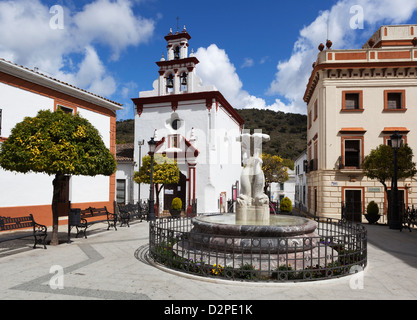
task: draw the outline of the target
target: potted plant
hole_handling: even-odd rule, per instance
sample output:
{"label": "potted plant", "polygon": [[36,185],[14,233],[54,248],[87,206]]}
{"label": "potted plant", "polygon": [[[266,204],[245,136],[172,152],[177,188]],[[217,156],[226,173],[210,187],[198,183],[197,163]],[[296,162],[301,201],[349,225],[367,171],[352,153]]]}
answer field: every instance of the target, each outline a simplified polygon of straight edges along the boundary
{"label": "potted plant", "polygon": [[379,209],[377,203],[374,201],[372,201],[368,203],[367,208],[367,213],[365,214],[365,218],[366,218],[369,224],[373,224],[377,222],[378,221],[380,217],[379,213]]}
{"label": "potted plant", "polygon": [[176,218],[180,217],[182,208],[182,202],[180,198],[177,197],[172,200],[172,202],[170,212],[171,216]]}
{"label": "potted plant", "polygon": [[281,201],[280,206],[280,210],[283,214],[284,213],[288,214],[292,212],[292,204],[291,200],[287,197],[284,197]]}

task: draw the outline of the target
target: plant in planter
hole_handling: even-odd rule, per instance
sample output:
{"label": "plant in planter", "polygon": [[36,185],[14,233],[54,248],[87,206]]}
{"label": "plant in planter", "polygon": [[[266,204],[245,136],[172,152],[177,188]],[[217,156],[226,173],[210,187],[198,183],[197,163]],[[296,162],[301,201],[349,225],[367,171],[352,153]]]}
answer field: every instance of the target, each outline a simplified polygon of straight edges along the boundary
{"label": "plant in planter", "polygon": [[373,224],[377,222],[378,221],[380,217],[379,213],[379,209],[377,203],[374,201],[372,201],[368,203],[367,208],[367,213],[365,214],[365,218],[368,220],[369,224]]}
{"label": "plant in planter", "polygon": [[172,202],[170,212],[171,216],[174,217],[178,217],[181,215],[182,203],[181,199],[177,197],[172,200]]}
{"label": "plant in planter", "polygon": [[281,200],[280,207],[280,211],[283,213],[291,213],[292,211],[292,204],[291,200],[287,197],[285,197]]}

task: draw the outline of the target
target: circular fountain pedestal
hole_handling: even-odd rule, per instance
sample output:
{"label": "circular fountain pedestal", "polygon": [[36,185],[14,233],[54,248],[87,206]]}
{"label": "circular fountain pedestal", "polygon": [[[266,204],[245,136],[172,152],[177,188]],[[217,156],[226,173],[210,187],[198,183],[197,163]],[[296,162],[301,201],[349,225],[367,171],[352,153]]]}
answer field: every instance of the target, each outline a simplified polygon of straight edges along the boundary
{"label": "circular fountain pedestal", "polygon": [[250,264],[259,269],[266,270],[275,269],[282,265],[291,266],[297,269],[306,267],[326,264],[326,256],[338,256],[333,250],[320,244],[319,237],[316,231],[317,223],[309,219],[292,216],[271,216],[269,222],[263,222],[247,221],[238,223],[234,214],[223,214],[225,215],[203,216],[197,217],[192,220],[193,226],[188,238],[177,244],[177,252],[182,252],[183,257],[190,256],[210,264],[220,264],[224,266]]}
{"label": "circular fountain pedestal", "polygon": [[204,216],[195,218],[192,222],[194,227],[191,233],[191,239],[197,242],[228,251],[236,251],[237,248],[243,252],[252,252],[261,253],[277,252],[281,253],[286,252],[305,251],[318,244],[316,242],[318,236],[315,232],[317,227],[317,223],[311,220],[299,217],[289,216],[271,216],[269,222],[265,222],[247,221],[243,222],[235,221],[235,215],[231,214],[226,215]]}

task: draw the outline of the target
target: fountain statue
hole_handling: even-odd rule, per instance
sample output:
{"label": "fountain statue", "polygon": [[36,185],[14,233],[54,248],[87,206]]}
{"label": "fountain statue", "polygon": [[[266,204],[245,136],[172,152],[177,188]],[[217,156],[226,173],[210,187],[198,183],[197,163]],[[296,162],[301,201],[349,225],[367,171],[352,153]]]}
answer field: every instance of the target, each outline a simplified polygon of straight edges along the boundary
{"label": "fountain statue", "polygon": [[175,246],[176,252],[187,257],[193,256],[209,264],[220,263],[224,265],[231,265],[253,263],[253,255],[258,254],[258,267],[266,268],[276,268],[283,263],[287,263],[298,268],[308,265],[324,265],[331,249],[324,250],[320,248],[319,237],[316,232],[317,222],[306,218],[289,215],[270,215],[269,206],[269,198],[264,192],[265,177],[262,170],[262,162],[261,158],[262,142],[271,139],[268,135],[260,133],[244,133],[238,139],[242,142],[243,165],[241,176],[241,191],[237,201],[236,214],[201,215],[192,219],[192,229],[188,236]]}
{"label": "fountain statue", "polygon": [[256,133],[252,135],[246,133],[241,135],[240,140],[242,144],[243,160],[243,168],[241,176],[241,193],[237,199],[236,218],[236,222],[241,224],[255,222],[268,224],[270,216],[269,211],[269,198],[264,192],[265,178],[262,169],[262,160],[261,158],[262,142],[271,140],[268,134]]}

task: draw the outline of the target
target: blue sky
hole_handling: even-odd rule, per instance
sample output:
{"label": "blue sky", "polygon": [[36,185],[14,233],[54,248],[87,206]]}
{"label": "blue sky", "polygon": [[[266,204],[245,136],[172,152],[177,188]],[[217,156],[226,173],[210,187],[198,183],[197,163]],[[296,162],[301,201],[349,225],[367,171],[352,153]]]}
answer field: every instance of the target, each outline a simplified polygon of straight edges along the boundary
{"label": "blue sky", "polygon": [[215,85],[235,108],[256,108],[305,114],[306,107],[302,99],[307,81],[318,52],[317,48],[320,43],[325,43],[328,31],[334,49],[359,48],[381,25],[417,23],[417,0],[366,0],[276,1],[218,0],[206,1],[174,0],[91,0],[87,1],[39,0],[0,0],[0,57],[29,68],[37,67],[43,73],[123,104],[125,109],[118,113],[118,120],[133,118],[133,109],[131,98],[139,97],[139,91],[151,90],[153,81],[158,77],[156,62],[166,53],[166,43],[164,37],[171,27],[176,32],[178,16],[180,31],[185,25],[191,37],[190,46],[200,61],[196,71],[205,84]]}

